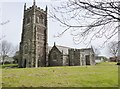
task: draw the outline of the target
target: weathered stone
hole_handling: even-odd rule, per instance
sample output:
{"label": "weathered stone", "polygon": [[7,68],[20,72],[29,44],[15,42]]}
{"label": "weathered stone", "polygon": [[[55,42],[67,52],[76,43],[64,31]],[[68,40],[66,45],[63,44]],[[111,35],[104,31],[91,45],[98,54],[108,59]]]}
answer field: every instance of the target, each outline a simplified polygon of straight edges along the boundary
{"label": "weathered stone", "polygon": [[[54,45],[51,49],[49,53],[49,59],[48,57],[49,61],[49,66],[59,66],[57,65],[66,66],[80,66],[84,65],[82,66],[87,65],[94,65],[95,63],[95,56],[94,51],[92,47],[91,48],[79,49],[75,49],[67,47],[62,46],[58,46]],[[68,52],[65,51],[67,50]]]}
{"label": "weathered stone", "polygon": [[[61,46],[57,46],[56,47],[55,42],[53,47],[48,47],[47,40],[47,6],[45,11],[42,9],[41,9],[35,5],[35,1],[33,5],[33,6],[27,9],[26,10],[26,5],[25,3],[24,9],[24,13],[23,24],[21,40],[20,45],[19,57],[20,56],[18,63],[19,67],[24,67],[22,68],[29,67],[36,67],[53,66],[75,66],[90,65],[94,65],[95,63],[95,56],[94,51],[92,47],[91,48],[79,49],[75,49],[67,47]],[[49,53],[48,51],[49,49]]]}
{"label": "weathered stone", "polygon": [[23,25],[22,36],[20,44],[20,52],[19,67],[35,67],[46,66],[46,62],[47,50],[47,7],[45,11],[44,11],[39,8],[37,8],[35,4],[31,7],[26,10],[26,5],[25,3],[24,10],[24,14]]}

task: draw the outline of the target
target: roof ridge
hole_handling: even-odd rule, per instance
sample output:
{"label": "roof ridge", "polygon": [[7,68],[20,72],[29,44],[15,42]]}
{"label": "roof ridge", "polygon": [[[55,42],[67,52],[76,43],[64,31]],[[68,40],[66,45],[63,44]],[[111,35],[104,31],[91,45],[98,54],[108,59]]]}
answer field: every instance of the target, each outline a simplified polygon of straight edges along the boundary
{"label": "roof ridge", "polygon": [[56,45],[56,46],[68,48],[72,48],[71,47],[60,45]]}

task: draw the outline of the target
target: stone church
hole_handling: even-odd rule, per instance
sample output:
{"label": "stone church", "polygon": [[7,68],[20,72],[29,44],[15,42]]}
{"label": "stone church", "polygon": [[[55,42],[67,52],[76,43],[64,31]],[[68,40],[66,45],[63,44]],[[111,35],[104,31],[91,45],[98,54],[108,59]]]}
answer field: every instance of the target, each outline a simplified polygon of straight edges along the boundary
{"label": "stone church", "polygon": [[26,67],[37,67],[54,66],[73,66],[90,65],[94,65],[95,63],[94,52],[92,48],[84,49],[72,49],[68,47],[64,47],[60,46],[59,47],[54,44],[54,46],[52,47],[48,46],[47,39],[47,33],[48,31],[47,26],[48,28],[47,21],[47,5],[45,9],[46,10],[41,9],[41,8],[36,6],[36,2],[34,0],[32,7],[26,8],[26,4],[25,3],[24,7],[23,24],[21,38],[19,54],[20,57],[18,63],[19,67],[25,68]]}
{"label": "stone church", "polygon": [[55,45],[55,42],[53,47],[48,47],[49,52],[48,57],[48,66],[78,66],[91,65],[95,65],[95,55],[94,51],[92,47],[90,48],[76,49],[63,46]]}

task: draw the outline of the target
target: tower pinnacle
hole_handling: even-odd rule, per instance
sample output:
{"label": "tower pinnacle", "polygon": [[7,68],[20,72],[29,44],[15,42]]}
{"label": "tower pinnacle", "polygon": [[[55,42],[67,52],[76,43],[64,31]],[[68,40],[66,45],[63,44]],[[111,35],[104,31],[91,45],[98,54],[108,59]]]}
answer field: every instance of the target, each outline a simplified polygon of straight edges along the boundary
{"label": "tower pinnacle", "polygon": [[37,5],[36,4],[35,0],[33,1],[33,5]]}
{"label": "tower pinnacle", "polygon": [[56,45],[55,41],[54,43],[54,47]]}
{"label": "tower pinnacle", "polygon": [[26,10],[26,2],[24,5],[24,10]]}
{"label": "tower pinnacle", "polygon": [[45,10],[46,8],[46,13],[47,11],[47,4]]}

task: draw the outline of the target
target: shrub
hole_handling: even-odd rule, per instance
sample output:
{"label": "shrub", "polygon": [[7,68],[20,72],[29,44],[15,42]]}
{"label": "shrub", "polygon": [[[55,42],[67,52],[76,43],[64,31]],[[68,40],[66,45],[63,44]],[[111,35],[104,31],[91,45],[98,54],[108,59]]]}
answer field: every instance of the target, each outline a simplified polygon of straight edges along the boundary
{"label": "shrub", "polygon": [[118,62],[117,65],[120,65],[120,62]]}

